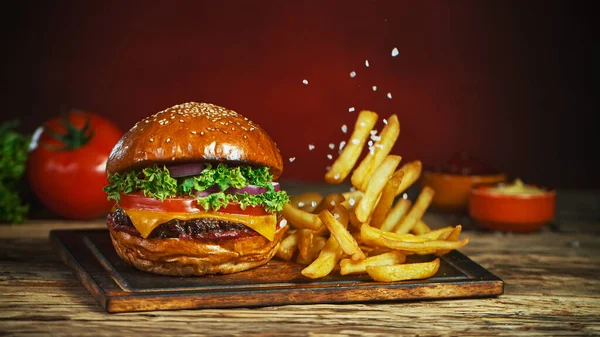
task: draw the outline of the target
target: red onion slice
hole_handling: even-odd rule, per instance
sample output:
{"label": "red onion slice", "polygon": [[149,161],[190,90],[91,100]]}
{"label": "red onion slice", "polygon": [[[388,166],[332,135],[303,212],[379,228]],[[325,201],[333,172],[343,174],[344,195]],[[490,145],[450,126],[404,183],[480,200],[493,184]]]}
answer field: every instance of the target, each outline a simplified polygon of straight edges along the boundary
{"label": "red onion slice", "polygon": [[184,163],[182,164],[176,164],[166,165],[167,169],[169,170],[170,176],[174,178],[190,176],[197,175],[201,173],[204,169],[204,164],[200,163]]}
{"label": "red onion slice", "polygon": [[[251,195],[255,195],[262,194],[267,192],[267,188],[262,187],[254,185],[250,185],[239,189],[232,187],[228,188],[224,193],[229,194],[242,194],[247,193]],[[197,192],[195,195],[199,197],[206,197],[214,193],[220,192],[220,189],[215,185],[201,192]],[[273,182],[274,191],[280,191],[280,184],[276,182]]]}

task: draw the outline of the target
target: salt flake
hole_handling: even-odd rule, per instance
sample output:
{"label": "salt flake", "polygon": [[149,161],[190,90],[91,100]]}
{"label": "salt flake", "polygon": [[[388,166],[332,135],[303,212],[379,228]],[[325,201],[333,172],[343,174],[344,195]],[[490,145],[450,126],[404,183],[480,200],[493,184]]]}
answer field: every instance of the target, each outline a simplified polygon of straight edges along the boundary
{"label": "salt flake", "polygon": [[392,57],[395,57],[399,55],[399,51],[398,50],[396,47],[394,47],[391,53]]}

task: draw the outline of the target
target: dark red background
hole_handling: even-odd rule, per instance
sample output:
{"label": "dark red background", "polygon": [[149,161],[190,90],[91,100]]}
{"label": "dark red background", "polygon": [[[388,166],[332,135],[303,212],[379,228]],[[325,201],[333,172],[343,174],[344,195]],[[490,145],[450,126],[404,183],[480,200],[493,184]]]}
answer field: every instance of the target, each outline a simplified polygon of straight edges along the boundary
{"label": "dark red background", "polygon": [[[591,84],[598,79],[592,67],[599,59],[592,49],[592,9],[586,2],[528,1],[177,1],[50,1],[35,3],[22,2],[14,9],[3,11],[2,93],[3,119],[21,118],[23,131],[28,132],[59,111],[61,105],[94,111],[112,118],[125,130],[147,115],[185,101],[208,101],[236,110],[263,126],[278,143],[284,158],[297,157],[293,163],[286,162],[284,178],[321,181],[327,165],[328,144],[346,139],[339,128],[344,124],[351,126],[358,114],[348,112],[349,107],[375,110],[383,117],[396,112],[401,122],[401,133],[395,151],[407,160],[420,159],[428,166],[443,162],[455,151],[469,151],[492,166],[533,183],[563,187],[599,187],[597,151],[591,144],[597,137],[592,117],[599,105]],[[393,59],[389,53],[396,46],[401,54]],[[308,143],[316,144],[316,150],[308,152]],[[358,75],[352,80],[348,74],[355,70]],[[393,100],[386,99],[386,92],[392,92]]]}

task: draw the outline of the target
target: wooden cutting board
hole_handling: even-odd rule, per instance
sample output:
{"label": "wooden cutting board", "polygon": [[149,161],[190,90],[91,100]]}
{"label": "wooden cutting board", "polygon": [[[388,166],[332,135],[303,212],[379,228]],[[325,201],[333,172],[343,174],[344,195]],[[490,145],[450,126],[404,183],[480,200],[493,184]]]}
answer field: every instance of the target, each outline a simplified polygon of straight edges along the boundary
{"label": "wooden cutting board", "polygon": [[[292,304],[377,302],[482,297],[496,296],[503,293],[503,281],[458,251],[454,251],[442,257],[439,272],[430,279],[386,283],[373,281],[366,275],[350,275],[342,276],[335,272],[324,278],[315,280],[304,277],[300,272],[304,266],[274,259],[264,266],[236,274],[195,277],[162,276],[139,271],[122,261],[115,252],[106,229],[90,230],[54,230],[50,232],[50,238],[56,250],[66,264],[70,266],[86,288],[102,307],[110,313],[121,312],[206,308],[266,306]],[[418,260],[424,257],[409,257]]]}

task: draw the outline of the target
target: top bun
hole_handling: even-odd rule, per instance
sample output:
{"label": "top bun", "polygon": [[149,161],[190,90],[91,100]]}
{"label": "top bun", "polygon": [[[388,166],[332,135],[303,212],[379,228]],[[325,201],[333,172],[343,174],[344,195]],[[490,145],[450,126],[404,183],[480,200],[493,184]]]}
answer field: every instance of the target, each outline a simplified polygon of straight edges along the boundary
{"label": "top bun", "polygon": [[171,107],[148,117],[135,124],[119,141],[112,150],[106,165],[107,176],[155,164],[203,161],[226,162],[269,167],[273,179],[277,179],[283,171],[283,162],[276,144],[261,127],[236,112],[213,104],[190,102]]}

